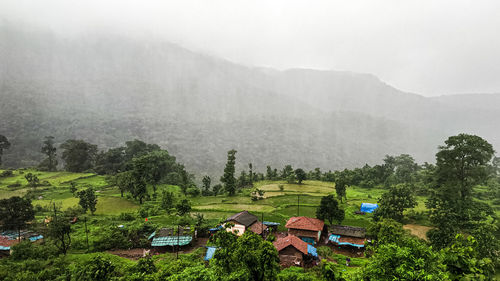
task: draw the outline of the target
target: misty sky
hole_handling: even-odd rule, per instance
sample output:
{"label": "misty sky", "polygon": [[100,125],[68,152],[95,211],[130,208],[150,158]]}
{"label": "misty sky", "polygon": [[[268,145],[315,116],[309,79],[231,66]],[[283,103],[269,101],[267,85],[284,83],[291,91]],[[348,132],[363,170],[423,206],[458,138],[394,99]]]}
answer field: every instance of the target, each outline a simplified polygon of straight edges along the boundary
{"label": "misty sky", "polygon": [[214,55],[248,65],[265,66],[283,69],[295,67],[354,71],[374,74],[390,84],[402,90],[430,96],[444,94],[482,92],[500,92],[500,1],[417,0],[315,1],[269,0],[255,1],[220,0],[144,1],[114,0],[72,1],[67,0],[51,1],[0,0],[0,23],[5,22],[26,25],[34,24],[70,36],[83,32],[111,30],[139,38],[151,37],[168,40],[194,50]]}

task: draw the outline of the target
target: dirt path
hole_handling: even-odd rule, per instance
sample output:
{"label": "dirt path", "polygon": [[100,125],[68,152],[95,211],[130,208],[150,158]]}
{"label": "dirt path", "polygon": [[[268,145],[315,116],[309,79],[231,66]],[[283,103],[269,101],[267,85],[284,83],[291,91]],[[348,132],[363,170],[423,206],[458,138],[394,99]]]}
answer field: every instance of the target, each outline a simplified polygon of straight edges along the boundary
{"label": "dirt path", "polygon": [[403,226],[404,229],[410,230],[411,234],[416,236],[422,239],[427,240],[427,238],[426,234],[432,227],[418,225],[412,224],[408,224]]}

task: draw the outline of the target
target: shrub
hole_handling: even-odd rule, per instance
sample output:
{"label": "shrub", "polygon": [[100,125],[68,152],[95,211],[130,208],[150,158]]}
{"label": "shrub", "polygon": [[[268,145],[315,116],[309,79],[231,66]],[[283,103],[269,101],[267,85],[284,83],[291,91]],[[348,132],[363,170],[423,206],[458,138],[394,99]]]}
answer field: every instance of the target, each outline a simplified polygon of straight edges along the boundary
{"label": "shrub", "polygon": [[40,259],[45,259],[57,256],[58,250],[52,243],[35,244],[28,240],[26,240],[13,246],[12,247],[12,251],[11,258],[14,260]]}
{"label": "shrub", "polygon": [[13,175],[13,171],[11,170],[7,170],[3,171],[1,174],[0,172],[0,177],[8,177]]}
{"label": "shrub", "polygon": [[119,221],[120,220],[127,221],[131,221],[135,220],[135,217],[133,213],[123,212],[118,216]]}

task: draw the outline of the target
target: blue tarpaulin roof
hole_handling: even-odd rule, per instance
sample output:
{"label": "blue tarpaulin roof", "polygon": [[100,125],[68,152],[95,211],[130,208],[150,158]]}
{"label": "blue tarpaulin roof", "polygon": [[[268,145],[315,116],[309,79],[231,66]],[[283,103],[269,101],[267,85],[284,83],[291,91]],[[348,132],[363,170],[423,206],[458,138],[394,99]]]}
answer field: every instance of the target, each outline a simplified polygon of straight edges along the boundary
{"label": "blue tarpaulin roof", "polygon": [[308,237],[300,237],[301,240],[309,244],[310,244],[314,245],[315,243],[315,242],[314,238]]}
{"label": "blue tarpaulin roof", "polygon": [[276,226],[280,225],[280,223],[274,222],[264,221],[263,224],[267,226]]}
{"label": "blue tarpaulin roof", "polygon": [[182,246],[189,244],[192,240],[192,236],[170,236],[166,237],[157,237],[153,238],[153,240],[151,244],[151,246],[173,246],[177,245]]}
{"label": "blue tarpaulin roof", "polygon": [[6,251],[10,250],[10,246],[0,246],[0,250],[6,250]]}
{"label": "blue tarpaulin roof", "polygon": [[359,248],[364,247],[364,244],[355,244],[347,242],[340,242],[339,240],[341,236],[339,235],[332,234],[331,236],[330,234],[329,240],[337,244],[338,245],[347,245],[357,247]]}
{"label": "blue tarpaulin roof", "polygon": [[148,238],[148,240],[150,240],[155,237],[156,233],[156,231],[154,231]]}
{"label": "blue tarpaulin roof", "polygon": [[29,240],[32,242],[39,240],[44,238],[43,235],[39,235],[37,236],[29,237]]}
{"label": "blue tarpaulin roof", "polygon": [[361,206],[360,211],[367,213],[371,213],[380,206],[377,205],[379,204],[369,203],[362,203]]}
{"label": "blue tarpaulin roof", "polygon": [[218,226],[214,228],[211,228],[208,230],[212,232],[217,231],[223,228],[223,226],[221,225]]}
{"label": "blue tarpaulin roof", "polygon": [[204,259],[206,261],[207,261],[213,258],[215,252],[217,248],[215,247],[207,247],[207,251],[205,256]]}
{"label": "blue tarpaulin roof", "polygon": [[308,244],[307,246],[307,250],[308,254],[309,254],[315,257],[319,257],[318,256],[316,248]]}

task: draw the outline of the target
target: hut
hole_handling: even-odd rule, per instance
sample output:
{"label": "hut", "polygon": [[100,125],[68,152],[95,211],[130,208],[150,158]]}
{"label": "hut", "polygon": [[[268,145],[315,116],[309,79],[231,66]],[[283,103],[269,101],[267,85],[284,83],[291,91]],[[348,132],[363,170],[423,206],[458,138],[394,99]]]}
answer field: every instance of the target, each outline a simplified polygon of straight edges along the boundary
{"label": "hut", "polygon": [[320,241],[323,234],[326,234],[326,230],[325,225],[323,221],[315,218],[306,217],[302,216],[303,217],[291,217],[287,222],[285,226],[288,230],[288,234],[296,236],[308,243],[314,245]]}
{"label": "hut", "polygon": [[354,247],[360,249],[364,249],[364,245],[366,232],[365,228],[349,226],[333,225],[330,230],[329,242],[339,246]]}
{"label": "hut", "polygon": [[308,244],[298,237],[293,235],[289,235],[285,237],[280,238],[273,243],[279,254],[280,262],[283,266],[303,266],[305,261],[314,259],[318,257],[316,249],[312,246]]}
{"label": "hut", "polygon": [[151,247],[158,247],[173,246],[171,247],[180,246],[184,246],[190,244],[193,238],[190,228],[180,227],[176,229],[172,228],[163,228],[159,230],[154,232],[150,235],[148,239],[151,240]]}
{"label": "hut", "polygon": [[258,220],[258,217],[252,214],[247,211],[243,211],[233,215],[228,218],[224,223],[231,223],[234,225],[226,230],[230,231],[240,236],[247,230],[249,230],[257,234],[261,235],[267,231],[267,226]]}

